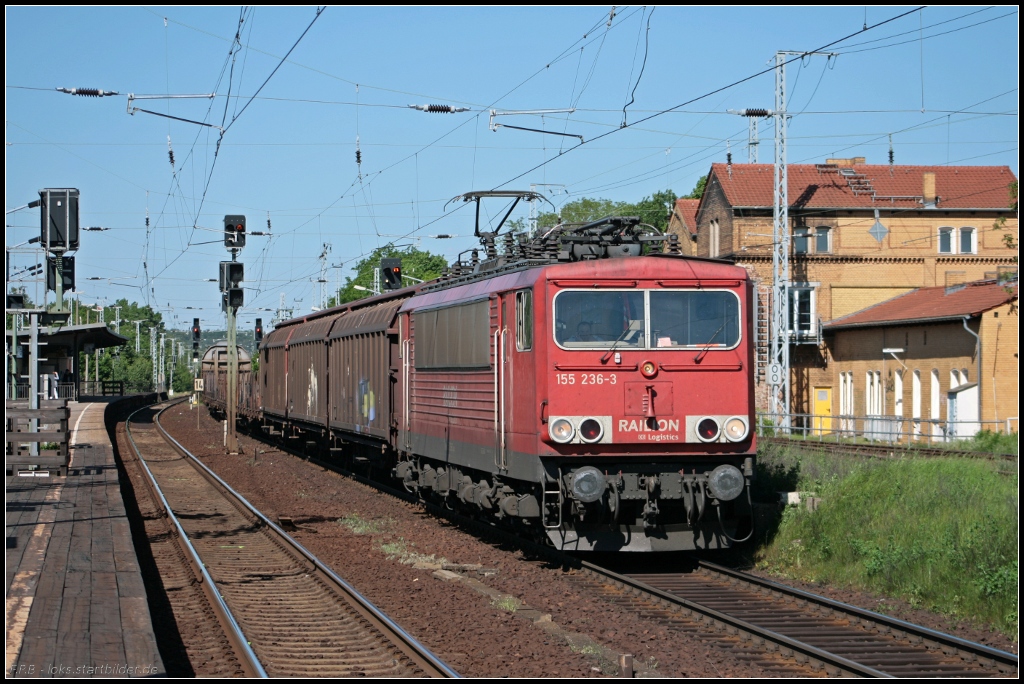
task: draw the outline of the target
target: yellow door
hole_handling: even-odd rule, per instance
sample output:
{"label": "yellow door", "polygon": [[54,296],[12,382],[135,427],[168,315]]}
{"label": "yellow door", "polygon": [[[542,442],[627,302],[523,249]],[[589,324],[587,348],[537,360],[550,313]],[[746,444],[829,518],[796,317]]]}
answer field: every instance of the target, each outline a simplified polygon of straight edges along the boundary
{"label": "yellow door", "polygon": [[814,392],[813,423],[815,434],[823,434],[832,432],[832,418],[831,387],[815,387]]}

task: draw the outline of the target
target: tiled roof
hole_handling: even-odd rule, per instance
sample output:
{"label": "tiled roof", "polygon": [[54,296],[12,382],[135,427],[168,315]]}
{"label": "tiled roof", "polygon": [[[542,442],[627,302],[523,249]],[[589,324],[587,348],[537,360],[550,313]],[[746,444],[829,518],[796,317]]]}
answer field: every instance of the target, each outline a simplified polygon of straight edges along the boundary
{"label": "tiled roof", "polygon": [[[858,165],[845,168],[826,164],[790,164],[788,168],[789,201],[792,208],[870,208],[898,207],[904,209],[922,206],[925,173],[934,173],[938,209],[995,209],[1008,208],[1011,201],[1008,186],[1017,179],[1008,166],[894,166],[891,173],[888,165]],[[730,172],[726,164],[715,163],[711,170],[720,183],[729,204],[735,207],[772,207],[774,170],[772,164],[732,164]]]}
{"label": "tiled roof", "polygon": [[829,330],[890,324],[903,324],[972,317],[1016,299],[1018,295],[1018,281],[1004,283],[989,280],[969,283],[956,288],[936,287],[920,288],[824,324],[824,330]]}
{"label": "tiled roof", "polygon": [[700,203],[700,199],[676,199],[675,212],[684,225],[691,234],[697,234],[697,210]]}

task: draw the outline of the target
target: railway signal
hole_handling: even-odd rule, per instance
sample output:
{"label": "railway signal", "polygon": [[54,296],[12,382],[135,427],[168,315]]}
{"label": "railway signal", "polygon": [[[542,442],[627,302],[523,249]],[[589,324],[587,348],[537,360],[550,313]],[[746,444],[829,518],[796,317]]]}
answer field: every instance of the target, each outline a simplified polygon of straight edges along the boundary
{"label": "railway signal", "polygon": [[380,267],[383,280],[383,286],[385,290],[391,290],[400,289],[402,286],[401,259],[395,258],[385,258],[381,260]]}
{"label": "railway signal", "polygon": [[246,228],[246,217],[243,215],[226,215],[224,218],[224,246],[230,250],[239,250],[245,246]]}
{"label": "railway signal", "polygon": [[244,276],[244,265],[237,261],[238,254],[245,245],[246,219],[245,215],[225,215],[224,220],[224,245],[231,254],[231,261],[220,262],[220,287],[222,294],[222,304],[227,320],[228,393],[226,445],[228,453],[239,453],[239,448],[235,426],[236,415],[237,361],[236,332],[236,311],[244,304],[244,291],[241,286]]}
{"label": "railway signal", "polygon": [[57,287],[58,269],[61,271],[62,292],[67,292],[75,289],[75,257],[69,256],[60,256],[61,261],[59,269],[58,268],[57,256],[47,256],[46,281],[47,290],[57,292]]}
{"label": "railway signal", "polygon": [[200,318],[194,318],[192,328],[191,327],[192,335],[192,342],[193,350],[198,350],[199,345],[201,338]]}
{"label": "railway signal", "polygon": [[257,345],[262,341],[263,337],[263,327],[261,318],[256,318],[255,323],[254,337]]}

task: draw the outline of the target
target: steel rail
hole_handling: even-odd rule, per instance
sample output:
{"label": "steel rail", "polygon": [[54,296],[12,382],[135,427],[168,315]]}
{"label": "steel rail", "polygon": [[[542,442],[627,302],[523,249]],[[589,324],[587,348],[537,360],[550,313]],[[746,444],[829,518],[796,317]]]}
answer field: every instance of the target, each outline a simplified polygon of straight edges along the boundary
{"label": "steel rail", "polygon": [[[202,588],[210,603],[229,641],[239,656],[247,677],[270,678],[252,650],[246,637],[220,593],[205,566],[173,511],[141,453],[131,433],[131,419],[138,413],[153,408],[145,406],[130,414],[125,421],[127,438],[138,460],[147,476],[147,484],[151,492],[160,503],[166,516],[173,524],[176,534],[176,540],[196,573],[201,579]],[[179,402],[172,402],[169,406]]]}
{"label": "steel rail", "polygon": [[[786,656],[786,651],[801,654],[812,666],[819,665],[831,674],[845,674],[857,676],[889,678],[893,675],[856,662],[716,610],[573,556],[568,555],[473,519],[465,517],[425,500],[318,458],[313,457],[274,441],[274,446],[305,460],[346,475],[406,501],[419,503],[431,512],[483,534],[517,544],[523,549],[550,560],[635,589],[654,598],[704,617],[712,624],[743,633],[760,643],[774,643]],[[799,590],[702,561],[700,565],[715,573],[720,568],[732,577],[758,580],[771,589],[826,607],[838,610],[851,609],[850,614],[877,623],[875,616],[882,617],[892,631],[907,633],[936,644],[946,652],[955,647],[958,651],[974,653],[1003,669],[1000,665],[1017,667],[1017,657],[1006,652],[891,618]],[[254,439],[265,440],[264,435],[256,435]]]}
{"label": "steel rail", "polygon": [[633,588],[667,603],[698,614],[709,620],[712,625],[721,625],[758,640],[775,644],[781,648],[803,655],[812,666],[816,663],[825,668],[830,675],[843,674],[863,677],[888,678],[893,676],[878,670],[855,662],[770,630],[652,586],[628,576],[617,573],[587,561],[582,561],[582,568],[604,580],[611,580],[623,586]]}
{"label": "steel rail", "polygon": [[935,645],[947,653],[965,653],[979,659],[986,659],[1001,670],[1007,671],[1011,668],[1018,669],[1018,656],[1014,654],[911,623],[855,606],[814,594],[769,580],[721,566],[701,559],[697,565],[712,572],[779,594],[796,598],[870,622],[883,625],[896,634],[903,634],[917,638]]}
{"label": "steel rail", "polygon": [[[239,493],[191,453],[163,428],[158,414],[154,421],[162,436],[210,481],[230,494],[245,511],[255,516],[276,533],[281,541],[285,542],[292,550],[306,560],[318,571],[339,587],[363,610],[373,619],[377,620],[382,626],[416,656],[420,659],[425,670],[433,669],[440,676],[450,678],[462,678],[459,674],[366,598],[351,585],[339,576],[334,571],[251,504]],[[161,409],[160,413],[171,407],[169,405]]]}

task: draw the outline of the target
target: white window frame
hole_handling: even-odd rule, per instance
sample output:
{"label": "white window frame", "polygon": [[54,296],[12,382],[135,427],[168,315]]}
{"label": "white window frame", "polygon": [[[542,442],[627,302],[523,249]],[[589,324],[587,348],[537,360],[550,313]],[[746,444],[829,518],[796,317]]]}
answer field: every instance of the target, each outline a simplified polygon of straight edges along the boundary
{"label": "white window frame", "polygon": [[[798,226],[793,229],[792,243],[794,255],[806,255],[812,253],[812,242],[814,235],[813,230],[806,226]],[[805,240],[805,248],[802,250],[798,249],[799,240]]]}
{"label": "white window frame", "polygon": [[[966,226],[960,228],[958,231],[956,248],[957,247],[959,254],[977,254],[977,240],[978,232],[975,227]],[[964,231],[970,231],[970,244],[967,251],[964,251],[962,241],[965,236]]]}
{"label": "white window frame", "polygon": [[[818,334],[816,310],[816,292],[820,283],[791,283],[789,288],[790,294],[790,310],[789,333],[795,339],[816,339]],[[809,291],[808,330],[799,329],[799,293]]]}
{"label": "white window frame", "polygon": [[[948,226],[942,226],[938,228],[937,239],[937,250],[940,255],[948,255],[967,254],[974,255],[978,253],[978,228],[971,226],[964,226],[959,228]],[[942,250],[942,234],[948,231],[950,238],[950,248],[947,252]],[[970,244],[968,249],[964,250],[961,241],[967,231],[970,231]]]}
{"label": "white window frame", "polygon": [[894,396],[893,415],[902,418],[903,414],[903,375],[898,371],[894,373]]}
{"label": "white window frame", "polygon": [[870,416],[877,416],[882,415],[881,384],[881,371],[866,371],[866,378],[865,403],[865,415]]}
{"label": "white window frame", "polygon": [[931,420],[936,421],[932,426],[932,433],[933,437],[942,437],[942,428],[937,421],[939,421],[941,417],[940,399],[941,395],[940,378],[938,369],[932,369],[931,374],[930,401],[930,416]]}
{"label": "white window frame", "polygon": [[717,219],[712,219],[710,223],[709,238],[709,257],[716,258],[720,255],[720,226]]}
{"label": "white window frame", "polygon": [[[943,226],[938,228],[937,237],[937,250],[939,254],[956,254],[957,240],[957,232],[956,228],[948,226]],[[942,245],[942,237],[944,232],[949,232],[949,250],[943,252]]]}
{"label": "white window frame", "polygon": [[915,439],[921,434],[921,428],[920,421],[922,409],[922,397],[921,374],[919,369],[915,369],[913,373],[912,384],[912,406],[913,432]]}
{"label": "white window frame", "polygon": [[[832,245],[833,231],[831,227],[827,226],[819,226],[814,229],[813,241],[815,254],[829,254],[833,252]],[[824,233],[826,244],[825,250],[819,250],[819,240],[822,236],[821,233]]]}

